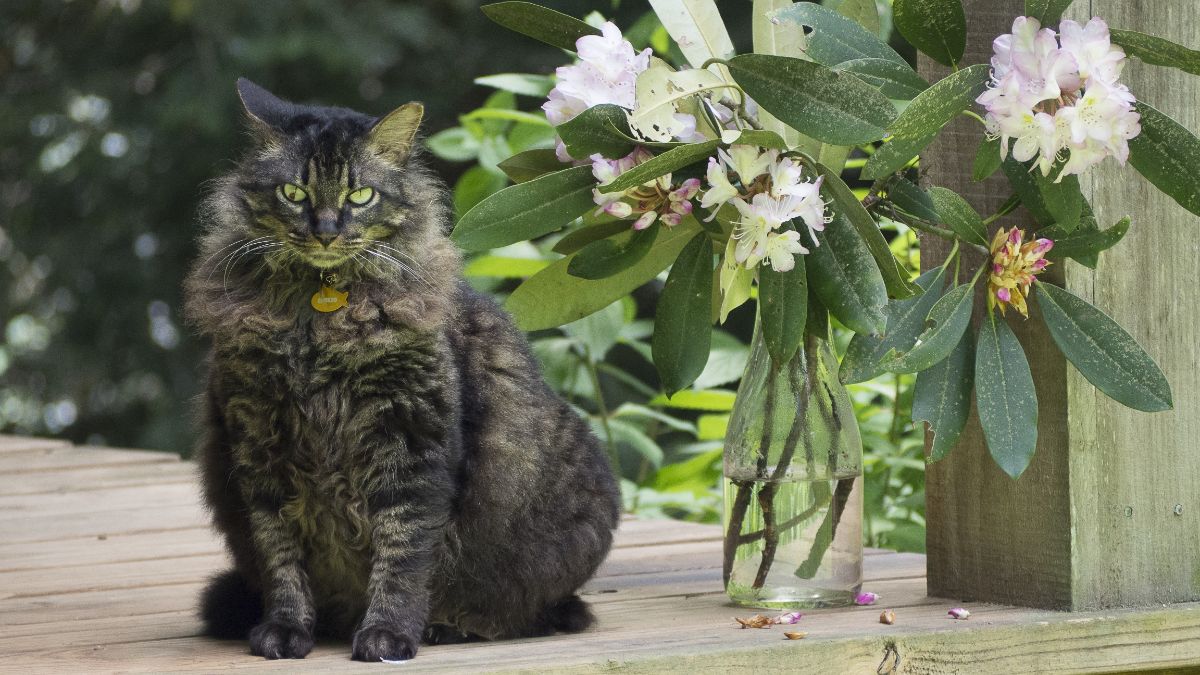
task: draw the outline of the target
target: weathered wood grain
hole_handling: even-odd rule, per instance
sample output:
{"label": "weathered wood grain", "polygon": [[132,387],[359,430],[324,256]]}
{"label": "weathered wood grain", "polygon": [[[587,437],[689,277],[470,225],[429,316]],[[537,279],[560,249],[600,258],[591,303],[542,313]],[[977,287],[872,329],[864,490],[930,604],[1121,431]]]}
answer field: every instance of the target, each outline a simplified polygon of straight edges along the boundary
{"label": "weathered wood grain", "polygon": [[[1199,294],[1191,280],[1200,266],[1199,221],[1150,186],[1130,168],[1121,169],[1110,161],[1082,185],[1105,227],[1127,214],[1134,217],[1129,237],[1104,255],[1096,274],[1071,261],[1053,267],[1045,277],[1094,302],[1124,325],[1163,367],[1175,393],[1175,412],[1150,414],[1127,410],[1096,391],[1064,360],[1039,320],[1008,319],[1030,358],[1038,398],[1039,434],[1036,457],[1019,481],[1011,481],[990,459],[974,413],[952,455],[927,470],[927,545],[931,594],[1051,608],[1080,609],[1200,599],[1200,454],[1195,451],[1200,432],[1200,370],[1197,366],[1200,325],[1193,316]],[[961,117],[923,155],[922,182],[948,187],[964,195],[980,213],[991,214],[1012,192],[1000,173],[982,183],[971,183],[970,170],[983,130],[977,122]],[[1101,15],[1114,27],[1144,31],[1193,46],[1200,43],[1200,5],[1189,0],[1150,2],[1076,0],[1068,16],[1081,20]],[[1154,68],[1136,62],[1128,64],[1122,78],[1134,92],[1196,132],[1199,128],[1200,81],[1178,71]],[[987,62],[994,36],[1010,31],[1012,18],[1022,13],[1023,0],[965,0],[969,32],[965,64]],[[922,266],[935,266],[949,250],[942,240],[922,237]],[[932,82],[948,70],[922,58],[919,71]],[[1029,227],[1031,221],[1022,208],[999,224]],[[1178,503],[1184,515],[1172,513]]]}

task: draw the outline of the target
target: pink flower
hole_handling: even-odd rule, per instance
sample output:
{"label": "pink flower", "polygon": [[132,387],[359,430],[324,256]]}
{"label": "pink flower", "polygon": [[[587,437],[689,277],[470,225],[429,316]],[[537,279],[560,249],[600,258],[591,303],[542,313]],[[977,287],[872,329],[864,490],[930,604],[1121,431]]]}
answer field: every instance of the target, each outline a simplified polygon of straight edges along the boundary
{"label": "pink flower", "polygon": [[881,596],[873,592],[862,592],[857,594],[854,600],[855,604],[862,606],[873,605]]}
{"label": "pink flower", "polygon": [[959,607],[948,610],[948,615],[952,618],[958,620],[965,620],[969,618],[971,614],[966,608]]}
{"label": "pink flower", "polygon": [[1053,248],[1053,241],[1043,238],[1023,243],[1024,232],[1016,227],[1006,231],[1002,228],[994,235],[990,249],[993,261],[988,279],[988,304],[989,312],[998,305],[1003,315],[1010,304],[1027,317],[1028,311],[1025,299],[1036,276],[1050,264],[1043,256]]}
{"label": "pink flower", "polygon": [[803,615],[801,612],[789,612],[781,615],[775,619],[775,624],[788,625],[793,625],[799,622]]}

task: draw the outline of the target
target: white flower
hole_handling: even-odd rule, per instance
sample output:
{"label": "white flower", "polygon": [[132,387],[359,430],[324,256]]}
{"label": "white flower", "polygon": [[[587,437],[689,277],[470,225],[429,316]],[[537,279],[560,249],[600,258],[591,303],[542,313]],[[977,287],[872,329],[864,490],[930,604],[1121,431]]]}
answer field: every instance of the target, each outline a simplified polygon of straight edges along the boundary
{"label": "white flower", "polygon": [[611,21],[601,25],[602,36],[589,35],[579,38],[576,43],[578,63],[556,69],[557,84],[542,107],[550,123],[556,126],[569,120],[590,107],[602,104],[614,104],[631,110],[635,103],[635,86],[637,75],[648,68],[651,48],[635,53],[631,44],[623,38],[620,30]]}
{"label": "white flower", "polygon": [[774,271],[783,272],[789,271],[795,267],[794,255],[799,254],[807,254],[809,251],[799,243],[799,233],[793,230],[769,235],[765,246],[765,260]]}
{"label": "white flower", "polygon": [[1100,18],[1093,19],[1084,26],[1069,20],[1061,22],[1061,45],[1053,30],[1041,28],[1035,19],[1020,16],[1014,21],[1012,33],[1000,36],[993,42],[992,86],[976,100],[987,109],[986,122],[989,134],[1000,137],[1002,158],[1007,156],[1011,139],[1014,159],[1024,162],[1036,159],[1037,170],[1048,177],[1059,159],[1066,159],[1057,179],[1082,172],[1111,155],[1123,163],[1128,155],[1128,141],[1140,132],[1139,117],[1132,105],[1135,100],[1126,87],[1116,82],[1124,62],[1124,52],[1111,44],[1108,27]]}
{"label": "white flower", "polygon": [[777,157],[779,152],[773,150],[763,151],[756,146],[742,145],[731,145],[728,150],[718,150],[719,155],[726,165],[735,172],[743,186],[747,187],[758,177],[768,172],[770,167]]}
{"label": "white flower", "polygon": [[791,197],[794,201],[791,205],[792,219],[800,218],[809,229],[814,242],[816,242],[816,232],[823,231],[828,220],[825,214],[825,203],[820,195],[820,188],[823,182],[823,175],[812,182],[801,183],[792,188]]}
{"label": "white flower", "polygon": [[702,196],[700,204],[702,208],[715,208],[738,196],[739,192],[729,181],[726,167],[723,162],[712,156],[709,160],[706,176],[709,187]]}

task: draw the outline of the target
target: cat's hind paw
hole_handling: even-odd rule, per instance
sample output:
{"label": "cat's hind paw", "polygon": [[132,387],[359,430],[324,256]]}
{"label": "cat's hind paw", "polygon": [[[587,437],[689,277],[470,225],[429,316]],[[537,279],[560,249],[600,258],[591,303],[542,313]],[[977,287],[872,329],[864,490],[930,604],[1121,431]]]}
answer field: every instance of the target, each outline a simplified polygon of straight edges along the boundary
{"label": "cat's hind paw", "polygon": [[269,619],[259,624],[251,630],[249,640],[252,654],[269,659],[301,659],[310,653],[314,645],[314,640],[310,631],[298,623],[275,619]]}
{"label": "cat's hind paw", "polygon": [[398,631],[384,626],[364,626],[354,634],[352,648],[352,656],[354,660],[369,662],[390,661],[402,661],[414,658],[417,652],[418,642],[416,638],[405,635]]}

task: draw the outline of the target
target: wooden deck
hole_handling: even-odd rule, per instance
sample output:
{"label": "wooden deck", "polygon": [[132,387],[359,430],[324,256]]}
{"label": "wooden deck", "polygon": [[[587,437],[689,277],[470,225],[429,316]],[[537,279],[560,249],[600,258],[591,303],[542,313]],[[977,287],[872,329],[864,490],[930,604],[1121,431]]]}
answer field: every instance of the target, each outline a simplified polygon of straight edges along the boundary
{"label": "wooden deck", "polygon": [[[865,560],[866,588],[883,595],[879,606],[809,612],[793,630],[806,631],[806,640],[786,641],[783,628],[740,630],[731,618],[755,613],[728,605],[721,589],[719,528],[671,521],[625,520],[612,555],[586,590],[599,618],[598,626],[584,634],[528,640],[422,648],[416,660],[398,667],[350,662],[347,644],[323,643],[303,662],[267,662],[249,655],[246,644],[201,638],[193,605],[204,578],[226,566],[226,558],[199,503],[193,465],[163,453],[76,447],[58,441],[0,437],[0,673],[241,671],[380,671],[393,667],[411,671],[754,671],[831,673],[1062,672],[1178,667],[1200,663],[1200,603],[1136,610],[1069,614],[965,603],[973,615],[964,622],[947,618],[946,609],[963,603],[925,597],[924,556],[871,550]],[[884,606],[896,611],[896,625],[881,625],[877,617]]]}

